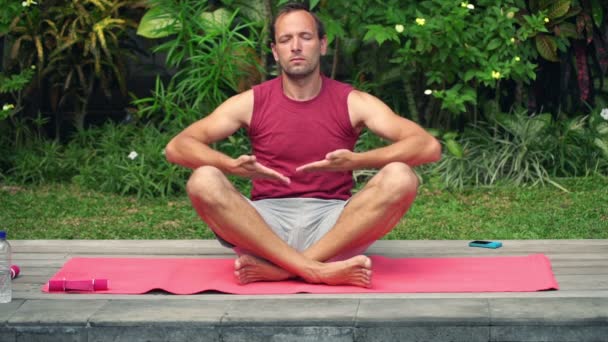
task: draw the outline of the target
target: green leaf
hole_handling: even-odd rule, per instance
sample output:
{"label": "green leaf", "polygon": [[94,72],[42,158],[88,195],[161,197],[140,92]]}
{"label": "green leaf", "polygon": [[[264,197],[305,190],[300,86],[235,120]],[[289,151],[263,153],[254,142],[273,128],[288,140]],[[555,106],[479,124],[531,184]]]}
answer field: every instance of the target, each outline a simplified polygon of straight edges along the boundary
{"label": "green leaf", "polygon": [[[324,24],[328,45],[329,45],[334,41],[336,37],[342,38],[346,36],[345,32],[340,21],[335,19],[334,17],[323,14],[319,14],[320,18]],[[341,39],[342,47],[345,45],[345,41]],[[352,43],[351,46],[352,48]]]}
{"label": "green leaf", "polygon": [[321,1],[319,0],[312,0],[310,1],[310,5],[309,7],[311,10],[315,8],[318,4]]}
{"label": "green leaf", "polygon": [[254,1],[246,0],[237,0],[232,3],[232,8],[238,8],[240,14],[253,21],[258,21],[262,22],[266,19],[265,15],[264,2],[258,0]]}
{"label": "green leaf", "polygon": [[550,20],[554,20],[563,16],[567,13],[571,5],[572,1],[570,0],[551,0],[552,4],[549,6],[547,16]]}
{"label": "green leaf", "polygon": [[601,150],[605,158],[608,158],[608,143],[603,139],[599,138],[595,138],[594,140],[594,144]]}
{"label": "green leaf", "polygon": [[502,39],[498,38],[495,38],[489,42],[487,46],[487,50],[491,51],[501,46],[503,43]]}
{"label": "green leaf", "polygon": [[552,120],[551,114],[539,114],[529,119],[528,126],[530,136],[540,136],[543,130],[545,130],[550,124]]}
{"label": "green leaf", "polygon": [[556,33],[561,37],[568,38],[581,39],[582,37],[578,32],[575,24],[568,22],[564,22],[557,26]]}
{"label": "green leaf", "polygon": [[465,73],[464,77],[463,75],[463,79],[466,83],[467,82],[476,76],[477,70],[472,69],[468,69]]}
{"label": "green leaf", "polygon": [[608,123],[603,122],[603,123],[598,124],[597,128],[596,126],[596,132],[597,130],[598,134],[604,137],[608,137]]}
{"label": "green leaf", "polygon": [[205,23],[211,25],[204,26],[206,30],[211,27],[224,27],[222,28],[228,27],[231,23],[231,16],[232,16],[231,12],[224,8],[220,8],[212,12],[202,12],[199,17],[204,20]]}
{"label": "green leaf", "polygon": [[463,101],[469,102],[475,104],[477,99],[477,95],[476,91],[472,88],[467,86],[462,91],[462,95],[461,97]]}
{"label": "green leaf", "polygon": [[464,154],[463,148],[462,147],[459,143],[454,140],[449,139],[445,143],[446,147],[449,152],[450,153],[458,158],[463,158]]}
{"label": "green leaf", "polygon": [[388,40],[399,41],[397,34],[394,28],[390,27],[391,28],[380,25],[374,25],[366,25],[368,30],[363,39],[365,41],[369,41],[374,40],[380,45]]}
{"label": "green leaf", "polygon": [[174,24],[176,24],[177,20],[160,7],[153,7],[145,13],[140,22],[137,31],[137,35],[152,39],[166,37],[177,32],[174,31]]}
{"label": "green leaf", "polygon": [[593,18],[593,20],[595,24],[598,28],[601,28],[603,23],[603,8],[600,2],[600,0],[590,0],[591,4],[591,14]]}
{"label": "green leaf", "polygon": [[443,139],[446,140],[455,140],[457,138],[458,134],[458,132],[448,132],[443,135]]}
{"label": "green leaf", "polygon": [[555,62],[559,62],[559,59],[557,55],[557,45],[554,38],[543,34],[540,34],[535,37],[536,46],[539,53],[544,59]]}
{"label": "green leaf", "polygon": [[426,128],[427,133],[428,133],[434,137],[437,138],[439,138],[441,134],[439,130],[434,128]]}

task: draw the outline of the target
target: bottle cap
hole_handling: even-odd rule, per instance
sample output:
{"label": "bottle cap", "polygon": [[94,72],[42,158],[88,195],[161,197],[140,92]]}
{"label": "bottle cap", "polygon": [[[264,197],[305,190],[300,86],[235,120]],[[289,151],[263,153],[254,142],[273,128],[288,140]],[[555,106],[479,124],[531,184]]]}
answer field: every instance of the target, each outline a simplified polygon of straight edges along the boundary
{"label": "bottle cap", "polygon": [[0,231],[0,239],[4,239],[2,240],[6,239],[6,231],[2,231],[4,230]]}

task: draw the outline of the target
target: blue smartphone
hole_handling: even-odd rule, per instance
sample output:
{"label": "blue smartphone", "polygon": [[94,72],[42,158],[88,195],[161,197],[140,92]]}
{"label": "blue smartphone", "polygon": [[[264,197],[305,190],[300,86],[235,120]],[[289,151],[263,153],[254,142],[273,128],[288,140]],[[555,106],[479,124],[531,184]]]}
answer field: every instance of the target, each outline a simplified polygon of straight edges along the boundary
{"label": "blue smartphone", "polygon": [[498,241],[490,241],[474,240],[476,241],[472,241],[469,243],[469,247],[476,247],[489,248],[494,249],[502,247],[502,243]]}

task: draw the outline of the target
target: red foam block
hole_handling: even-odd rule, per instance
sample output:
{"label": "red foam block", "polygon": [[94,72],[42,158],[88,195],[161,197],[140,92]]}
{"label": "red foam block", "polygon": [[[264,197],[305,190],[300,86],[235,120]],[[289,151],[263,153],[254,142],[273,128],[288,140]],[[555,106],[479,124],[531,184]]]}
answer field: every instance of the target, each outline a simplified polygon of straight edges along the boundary
{"label": "red foam block", "polygon": [[103,291],[108,290],[108,279],[94,279],[80,280],[72,280],[60,279],[50,280],[48,283],[48,291],[53,292],[78,291]]}

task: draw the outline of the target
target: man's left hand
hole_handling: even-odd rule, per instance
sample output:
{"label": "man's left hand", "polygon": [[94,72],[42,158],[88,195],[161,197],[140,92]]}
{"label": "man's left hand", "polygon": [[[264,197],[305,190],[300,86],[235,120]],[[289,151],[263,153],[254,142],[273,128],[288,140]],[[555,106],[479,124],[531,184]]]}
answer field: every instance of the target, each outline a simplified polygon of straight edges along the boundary
{"label": "man's left hand", "polygon": [[327,154],[324,160],[317,161],[307,164],[300,166],[296,169],[297,172],[310,171],[344,171],[351,170],[355,169],[355,159],[357,154],[349,150],[345,149],[340,149],[335,151],[334,151]]}

